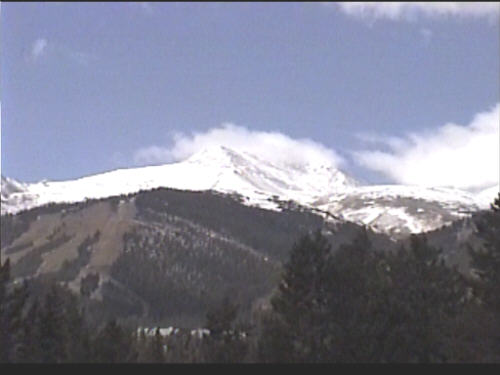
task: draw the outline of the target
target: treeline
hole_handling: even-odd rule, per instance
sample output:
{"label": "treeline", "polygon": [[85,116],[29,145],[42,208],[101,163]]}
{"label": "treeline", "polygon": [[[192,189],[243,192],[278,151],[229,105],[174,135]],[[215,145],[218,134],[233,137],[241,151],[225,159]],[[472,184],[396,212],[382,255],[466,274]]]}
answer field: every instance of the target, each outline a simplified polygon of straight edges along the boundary
{"label": "treeline", "polygon": [[161,337],[158,329],[156,335],[149,337],[135,327],[127,326],[113,318],[95,330],[89,319],[90,315],[86,312],[84,300],[78,298],[65,288],[53,283],[43,296],[34,296],[31,287],[27,281],[20,285],[13,285],[10,281],[10,264],[8,259],[0,268],[0,363],[110,363],[219,362],[242,361],[248,352],[248,346],[242,324],[236,321],[238,307],[226,300],[209,311],[206,317],[206,326],[211,335],[202,337],[192,335],[190,330],[184,330],[179,334],[169,337]]}
{"label": "treeline", "polygon": [[206,307],[216,304],[227,295],[231,295],[233,301],[240,303],[242,312],[249,312],[252,302],[264,295],[271,293],[279,278],[279,263],[268,261],[265,256],[236,242],[219,238],[217,233],[206,233],[204,228],[193,228],[178,221],[175,225],[175,230],[165,231],[155,231],[150,228],[141,228],[125,234],[123,238],[124,248],[122,253],[111,267],[110,273],[113,278],[140,297],[149,307],[148,315],[156,321],[166,319],[176,326],[202,325]]}
{"label": "treeline", "polygon": [[89,329],[85,311],[74,295],[55,285],[40,301],[28,298],[28,285],[16,286],[9,282],[9,261],[2,264],[0,279],[0,362],[155,362],[159,363],[182,362],[290,362],[294,363],[341,362],[421,362],[500,362],[500,193],[491,210],[477,221],[477,235],[483,241],[479,250],[470,250],[471,265],[474,271],[472,276],[467,276],[444,264],[439,250],[432,247],[423,236],[412,236],[409,247],[402,247],[395,251],[375,248],[366,232],[362,232],[356,239],[333,250],[330,243],[319,231],[302,237],[292,248],[277,289],[268,303],[260,306],[249,320],[243,321],[238,313],[238,306],[226,299],[209,309],[204,324],[211,334],[199,338],[190,334],[161,336],[159,329],[152,337],[137,333],[137,327],[126,327],[113,320],[94,331]]}
{"label": "treeline", "polygon": [[271,308],[260,320],[262,324],[257,347],[257,360],[267,362],[500,362],[500,193],[489,211],[477,221],[477,234],[482,242],[481,249],[469,251],[474,277],[468,277],[445,265],[438,249],[431,247],[423,236],[412,236],[409,248],[402,248],[394,252],[372,250],[370,242],[365,234],[350,244],[341,246],[338,251],[332,253],[329,245],[321,235],[304,238],[294,246],[278,290],[271,302]]}
{"label": "treeline", "polygon": [[[294,238],[289,233],[306,231],[311,228],[321,228],[324,219],[314,213],[291,209],[284,209],[280,211],[275,211],[244,205],[237,199],[228,199],[227,195],[209,191],[198,192],[159,188],[139,193],[135,197],[135,203],[139,218],[143,218],[147,221],[161,222],[168,219],[167,215],[182,218],[224,235],[237,238],[242,242],[261,252],[266,252],[269,257],[281,261],[286,259]],[[247,229],[251,227],[251,232]]]}
{"label": "treeline", "polygon": [[137,360],[133,338],[126,329],[117,324],[114,320],[110,321],[95,333],[91,331],[85,310],[81,301],[67,289],[53,283],[43,296],[34,296],[29,283],[25,282],[19,286],[9,284],[10,270],[10,264],[8,259],[0,268],[0,362],[5,363],[13,362],[18,363],[111,362],[128,362]]}

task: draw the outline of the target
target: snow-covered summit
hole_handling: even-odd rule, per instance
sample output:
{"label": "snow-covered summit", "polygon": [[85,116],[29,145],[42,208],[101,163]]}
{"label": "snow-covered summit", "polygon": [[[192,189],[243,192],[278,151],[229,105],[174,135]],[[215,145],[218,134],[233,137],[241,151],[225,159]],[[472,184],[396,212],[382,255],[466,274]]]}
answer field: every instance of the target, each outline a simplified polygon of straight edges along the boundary
{"label": "snow-covered summit", "polygon": [[2,179],[2,213],[12,213],[53,202],[76,202],[91,198],[100,198],[162,187],[166,187],[187,190],[216,190],[222,192],[236,192],[248,198],[248,204],[269,204],[268,198],[274,195],[286,199],[293,199],[303,203],[312,202],[326,193],[334,193],[356,185],[353,179],[329,165],[316,165],[310,164],[292,167],[270,163],[252,154],[237,151],[221,146],[215,146],[202,150],[181,162],[156,166],[126,169],[121,169],[68,181],[52,181],[29,184],[22,184],[10,179]]}
{"label": "snow-covered summit", "polygon": [[21,192],[25,190],[25,184],[21,183],[17,181],[7,177],[1,176],[1,193],[2,197],[12,194],[12,193]]}
{"label": "snow-covered summit", "polygon": [[434,229],[479,209],[487,207],[486,200],[493,193],[493,188],[476,195],[457,189],[396,185],[362,186],[355,180],[329,163],[311,161],[299,164],[288,160],[271,161],[253,153],[238,151],[222,146],[212,146],[202,150],[183,161],[170,164],[127,169],[121,169],[68,181],[46,181],[29,184],[2,177],[1,194],[2,201],[1,214],[12,213],[49,203],[76,202],[94,198],[102,198],[162,187],[196,191],[213,190],[225,193],[237,193],[244,197],[246,204],[255,205],[269,209],[279,209],[275,199],[296,201],[300,204],[329,212],[345,219],[370,226],[374,229],[394,234],[415,233]]}

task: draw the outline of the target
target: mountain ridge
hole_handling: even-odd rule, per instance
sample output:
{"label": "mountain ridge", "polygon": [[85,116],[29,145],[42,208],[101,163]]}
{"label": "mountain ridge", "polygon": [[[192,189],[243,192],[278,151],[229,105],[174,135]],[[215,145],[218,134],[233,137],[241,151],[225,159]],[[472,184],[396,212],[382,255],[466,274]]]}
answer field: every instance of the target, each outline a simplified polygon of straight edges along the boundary
{"label": "mountain ridge", "polygon": [[301,164],[266,160],[258,155],[242,151],[236,151],[224,146],[213,146],[204,149],[177,163],[115,170],[67,181],[44,181],[36,183],[24,183],[2,176],[1,195],[2,203],[1,214],[13,213],[51,203],[66,203],[79,202],[89,199],[98,199],[162,187],[192,191],[204,191],[209,190],[242,196],[245,204],[273,210],[280,210],[279,201],[294,201],[301,205],[325,211],[349,221],[371,226],[376,230],[397,236],[428,231],[450,223],[457,219],[487,207],[488,195],[493,200],[494,187],[475,195],[462,190],[449,188],[396,185],[363,185],[334,165],[323,162],[311,162]]}
{"label": "mountain ridge", "polygon": [[[161,165],[115,170],[67,181],[46,181],[28,184],[23,184],[8,178],[2,178],[2,193],[3,202],[2,213],[11,213],[49,203],[75,202],[82,201],[86,198],[103,198],[108,196],[132,193],[142,190],[163,187],[192,191],[215,190],[229,193],[236,192],[249,197],[249,204],[255,203],[265,205],[269,196],[276,195],[285,199],[289,198],[301,201],[307,196],[308,200],[314,200],[324,193],[332,183],[341,188],[343,184],[354,185],[354,180],[340,171],[333,171],[333,166],[317,165],[307,170],[299,170],[285,167],[268,162],[248,153],[237,152],[223,146],[219,146],[204,149],[181,162]],[[13,185],[21,187],[15,190],[8,186]]]}

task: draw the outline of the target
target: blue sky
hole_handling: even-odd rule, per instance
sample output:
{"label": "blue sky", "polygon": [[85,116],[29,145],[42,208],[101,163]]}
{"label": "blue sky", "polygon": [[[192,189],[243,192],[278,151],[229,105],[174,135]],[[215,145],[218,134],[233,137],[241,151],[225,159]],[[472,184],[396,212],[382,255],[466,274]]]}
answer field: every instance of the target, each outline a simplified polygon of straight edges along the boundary
{"label": "blue sky", "polygon": [[[184,158],[207,143],[277,133],[293,141],[307,139],[330,155],[336,164],[357,178],[372,183],[421,183],[475,189],[498,183],[498,104],[500,100],[499,3],[482,4],[422,6],[377,4],[366,6],[307,3],[5,3],[1,6],[1,174],[24,181],[71,179],[116,168],[170,162]],[[472,158],[474,163],[457,169],[455,163]]]}

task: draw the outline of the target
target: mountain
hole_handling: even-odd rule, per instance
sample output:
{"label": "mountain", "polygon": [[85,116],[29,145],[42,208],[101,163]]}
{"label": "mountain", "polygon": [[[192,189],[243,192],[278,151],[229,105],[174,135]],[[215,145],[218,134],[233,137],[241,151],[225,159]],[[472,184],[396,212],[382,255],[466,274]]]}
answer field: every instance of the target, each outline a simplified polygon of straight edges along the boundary
{"label": "mountain", "polygon": [[51,203],[62,203],[81,202],[87,199],[98,199],[162,187],[193,191],[205,191],[209,190],[240,195],[245,204],[279,211],[280,201],[290,201],[360,224],[368,225],[379,231],[388,233],[396,237],[436,229],[478,210],[485,206],[487,191],[479,198],[466,192],[455,189],[396,185],[362,186],[354,179],[332,165],[316,163],[302,164],[274,163],[247,152],[240,152],[221,146],[204,149],[181,162],[157,166],[117,170],[69,181],[43,181],[38,183],[26,184],[2,177],[2,214],[13,213]]}
{"label": "mountain", "polygon": [[[2,179],[2,196],[5,203],[2,207],[2,213],[15,213],[21,210],[39,206],[49,203],[78,202],[87,199],[101,198],[161,187],[195,191],[212,190],[229,193],[236,192],[246,197],[248,204],[255,204],[269,208],[277,208],[276,204],[269,202],[269,198],[273,196],[296,200],[302,203],[312,202],[325,193],[343,190],[356,184],[354,180],[331,166],[323,165],[291,166],[275,165],[245,152],[236,152],[225,147],[206,148],[183,162],[156,166],[118,170],[69,181],[42,182],[31,184],[21,184],[9,179]],[[22,189],[12,189],[11,186],[22,186]]]}
{"label": "mountain", "polygon": [[[213,191],[188,191],[158,188],[136,193],[73,203],[60,203],[36,207],[10,215],[2,215],[0,236],[1,260],[10,259],[12,276],[16,282],[29,278],[35,295],[55,281],[67,287],[84,298],[86,307],[97,325],[113,317],[124,319],[134,325],[158,325],[195,328],[203,324],[206,309],[229,296],[242,307],[242,311],[247,317],[256,309],[266,305],[276,286],[293,244],[301,235],[314,230],[321,230],[334,249],[353,240],[361,230],[361,226],[348,221],[331,219],[317,214],[316,208],[296,205],[291,202],[274,202],[281,207],[275,211],[246,204],[241,196]],[[430,243],[443,249],[445,258],[449,263],[458,265],[462,271],[468,272],[468,244],[474,240],[474,217],[482,212],[457,220],[450,225],[427,233]],[[388,236],[368,229],[368,235],[375,249],[395,250],[406,241],[395,241]]]}
{"label": "mountain", "polygon": [[340,218],[369,226],[374,230],[387,233],[396,238],[401,238],[413,233],[422,233],[442,227],[481,209],[481,205],[475,197],[466,192],[455,189],[445,188],[428,188],[416,186],[394,185],[377,185],[351,188],[348,192],[329,195],[313,203],[314,206],[335,214]]}
{"label": "mountain", "polygon": [[[362,228],[353,223],[328,220],[303,207],[282,205],[280,210],[270,210],[244,204],[233,195],[210,191],[193,192],[160,188],[132,194],[75,203],[63,203],[37,207],[11,215],[3,215],[1,222],[1,259],[10,258],[12,276],[15,280],[30,279],[33,288],[43,288],[50,281],[56,281],[86,299],[86,306],[96,324],[112,317],[118,317],[142,325],[163,323],[183,327],[200,327],[208,308],[228,296],[242,307],[242,312],[248,315],[271,295],[281,275],[283,262],[287,260],[292,245],[300,236],[310,231],[321,230],[336,248],[343,243],[350,242]],[[369,231],[368,236],[378,248],[390,249],[396,245],[387,236]]]}
{"label": "mountain", "polygon": [[26,184],[21,183],[15,180],[2,176],[1,177],[1,188],[0,193],[2,214],[5,212],[16,212],[20,207],[24,207],[22,200],[25,195],[27,187]]}
{"label": "mountain", "polygon": [[205,150],[180,163],[141,168],[119,170],[70,181],[46,181],[29,185],[2,176],[1,260],[10,259],[12,276],[16,282],[30,278],[32,288],[42,288],[54,280],[81,295],[96,324],[112,317],[124,319],[136,326],[160,324],[185,327],[200,327],[208,308],[228,295],[240,305],[247,316],[268,301],[276,286],[293,244],[302,234],[320,229],[328,238],[334,249],[353,240],[362,229],[359,223],[369,224],[368,235],[375,249],[395,250],[404,242],[410,232],[426,232],[431,243],[443,248],[445,259],[468,273],[467,245],[474,240],[474,217],[481,214],[475,197],[460,190],[391,185],[363,186],[331,165],[292,165],[272,163],[250,154],[219,147]]}

